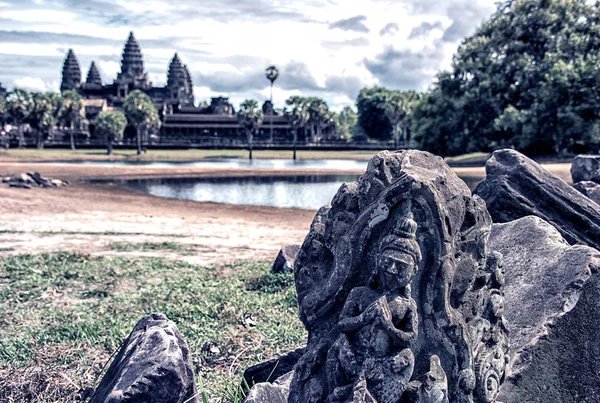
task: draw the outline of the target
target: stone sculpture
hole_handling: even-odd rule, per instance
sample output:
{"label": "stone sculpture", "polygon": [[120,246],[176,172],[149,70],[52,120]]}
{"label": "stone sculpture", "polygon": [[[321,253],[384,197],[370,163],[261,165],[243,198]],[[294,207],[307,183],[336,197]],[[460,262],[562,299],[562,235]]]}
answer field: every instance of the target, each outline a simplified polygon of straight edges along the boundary
{"label": "stone sculpture", "polygon": [[503,266],[506,273],[505,298],[505,316],[509,324],[511,352],[506,381],[503,385],[498,399],[505,403],[538,402],[598,402],[600,398],[600,363],[597,358],[600,351],[598,336],[600,332],[600,312],[597,305],[600,300],[600,251],[581,245],[570,246],[555,228],[538,217],[529,216],[504,224],[493,224],[489,246],[503,254]]}
{"label": "stone sculpture", "polygon": [[514,150],[500,150],[495,152],[486,164],[486,177],[473,192],[486,201],[487,208],[495,223],[509,222],[530,215],[538,216],[556,227],[567,241],[572,244],[579,243],[600,249],[600,206],[548,171],[532,160]]}
{"label": "stone sculpture", "polygon": [[291,273],[293,270],[293,266],[297,255],[301,245],[295,244],[289,244],[283,246],[277,256],[272,266],[271,271],[273,273],[285,273],[283,272]]}
{"label": "stone sculpture", "polygon": [[294,271],[301,319],[309,332],[307,350],[295,366],[288,396],[288,403],[325,402],[362,402],[385,403],[414,402],[494,402],[504,377],[508,351],[507,329],[503,317],[503,275],[499,265],[500,257],[486,248],[492,221],[482,200],[471,194],[468,188],[440,158],[428,153],[412,150],[392,153],[383,152],[374,157],[357,183],[345,184],[339,189],[330,207],[322,208],[317,214],[295,262]]}
{"label": "stone sculpture", "polygon": [[592,181],[600,184],[600,155],[579,155],[573,159],[571,170],[571,175],[574,183],[585,181]]}
{"label": "stone sculpture", "polygon": [[190,360],[189,348],[178,330],[176,325],[163,314],[152,314],[143,318],[138,322],[130,335],[120,349],[92,397],[90,403],[146,402],[151,403],[197,403],[193,370]]}

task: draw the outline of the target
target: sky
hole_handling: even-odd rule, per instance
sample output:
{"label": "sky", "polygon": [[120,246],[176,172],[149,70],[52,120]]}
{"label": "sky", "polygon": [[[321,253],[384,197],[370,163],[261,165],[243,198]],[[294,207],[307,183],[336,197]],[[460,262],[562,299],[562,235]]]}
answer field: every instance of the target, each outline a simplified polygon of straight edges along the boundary
{"label": "sky", "polygon": [[353,104],[361,87],[379,85],[402,90],[426,90],[433,82],[436,72],[450,67],[453,55],[463,39],[474,33],[478,26],[495,11],[495,0],[171,0],[0,0],[0,83],[7,88],[17,87],[39,91],[59,91],[62,64],[68,49],[73,49],[80,63],[84,80],[92,60],[96,62],[104,83],[111,83],[120,69],[121,53],[129,31],[133,31],[141,47],[147,72],[155,85],[164,86],[169,61],[176,51],[191,72],[197,102],[215,96],[228,96],[235,106],[248,97],[262,101],[269,98],[269,83],[263,73],[271,63],[279,68],[280,76],[276,82],[273,97],[277,108],[291,95],[316,96],[325,99],[334,111]]}

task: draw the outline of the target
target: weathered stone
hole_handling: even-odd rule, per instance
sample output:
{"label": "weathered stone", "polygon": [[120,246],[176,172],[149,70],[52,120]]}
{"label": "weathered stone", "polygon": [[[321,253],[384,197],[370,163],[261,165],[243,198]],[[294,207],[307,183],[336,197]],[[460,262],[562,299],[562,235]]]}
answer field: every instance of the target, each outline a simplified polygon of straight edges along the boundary
{"label": "weathered stone", "polygon": [[31,179],[31,180],[39,186],[44,187],[51,187],[53,186],[50,180],[44,177],[40,174],[37,172],[28,172],[27,174]]}
{"label": "weathered stone", "polygon": [[571,175],[574,183],[585,181],[592,181],[600,184],[600,155],[579,155],[573,159],[571,170]]}
{"label": "weathered stone", "polygon": [[309,334],[306,352],[295,366],[288,403],[323,402],[368,402],[387,403],[410,402],[494,402],[503,379],[508,353],[507,331],[502,317],[503,277],[498,265],[500,257],[486,248],[492,221],[482,200],[472,195],[468,188],[440,158],[428,153],[411,150],[391,153],[383,152],[374,157],[357,183],[343,184],[333,199],[332,206],[320,209],[293,265],[301,319]]}
{"label": "weathered stone", "polygon": [[288,399],[290,388],[290,383],[294,374],[290,372],[275,380],[277,381],[271,383],[265,382],[256,384],[248,394],[244,402],[247,403],[288,403]]}
{"label": "weathered stone", "polygon": [[275,273],[292,272],[295,259],[297,255],[301,245],[293,244],[289,245],[285,245],[282,247],[275,260],[272,267],[271,272]]}
{"label": "weathered stone", "polygon": [[141,319],[123,344],[91,399],[90,403],[145,402],[150,403],[196,403],[194,377],[188,347],[174,322],[168,320],[164,314],[152,314]]}
{"label": "weathered stone", "polygon": [[245,370],[243,375],[244,379],[242,384],[242,388],[245,389],[259,383],[271,382],[292,371],[297,362],[307,349],[304,348],[300,348],[274,359],[252,366]]}
{"label": "weathered stone", "polygon": [[590,181],[583,181],[575,184],[574,188],[592,200],[596,203],[600,205],[600,184]]}
{"label": "weathered stone", "polygon": [[560,179],[550,173],[535,162],[523,155],[513,150],[501,150],[495,152],[486,164],[486,179],[478,185],[474,192],[485,200],[489,212],[496,223],[509,222],[530,215],[538,216],[556,227],[567,241],[572,244],[578,243],[598,248],[600,247],[600,206]]}
{"label": "weathered stone", "polygon": [[505,290],[504,316],[507,320],[510,332],[511,357],[507,371],[507,378],[501,389],[499,400],[505,403],[538,402],[600,402],[600,338],[600,284],[599,280],[600,252],[587,246],[570,246],[555,228],[538,217],[529,216],[506,224],[494,224],[488,245],[502,254],[506,281]]}

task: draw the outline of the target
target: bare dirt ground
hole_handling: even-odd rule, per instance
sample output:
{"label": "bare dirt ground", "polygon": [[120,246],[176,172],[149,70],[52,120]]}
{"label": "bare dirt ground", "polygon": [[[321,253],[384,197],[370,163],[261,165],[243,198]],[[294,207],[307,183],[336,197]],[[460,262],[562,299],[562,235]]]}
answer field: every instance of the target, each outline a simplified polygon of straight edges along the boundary
{"label": "bare dirt ground", "polygon": [[[327,174],[333,171],[297,170],[280,171],[264,169],[213,169],[182,167],[156,168],[133,166],[95,166],[0,162],[0,175],[17,174],[34,171],[53,178],[71,180],[71,185],[63,188],[41,189],[16,189],[0,184],[0,254],[36,253],[63,250],[107,255],[114,254],[157,255],[176,258],[203,265],[246,259],[273,259],[283,244],[303,242],[315,211],[248,206],[237,206],[166,199],[138,194],[110,184],[94,185],[83,183],[84,179],[103,178],[191,177],[214,176],[269,175],[308,173]],[[178,243],[186,253],[176,249],[141,252],[119,252],[112,246],[115,242],[139,244],[145,242],[159,243],[165,241]],[[570,180],[570,164],[549,164],[547,168],[566,181]],[[460,176],[484,176],[484,168],[455,168]]]}

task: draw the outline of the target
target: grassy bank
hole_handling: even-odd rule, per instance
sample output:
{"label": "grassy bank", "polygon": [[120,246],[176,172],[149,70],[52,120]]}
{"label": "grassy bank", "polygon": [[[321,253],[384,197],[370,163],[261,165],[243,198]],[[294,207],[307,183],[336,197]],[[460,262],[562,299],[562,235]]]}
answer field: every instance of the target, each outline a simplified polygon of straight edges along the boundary
{"label": "grassy bank", "polygon": [[[242,262],[237,264],[213,267],[201,267],[158,258],[91,257],[87,255],[58,252],[50,254],[13,256],[0,259],[0,394],[2,402],[65,402],[80,397],[82,390],[96,386],[103,367],[141,317],[152,312],[163,312],[178,325],[190,347],[196,374],[211,402],[231,401],[230,395],[239,383],[241,372],[248,366],[304,344],[305,333],[297,317],[297,305],[292,275],[269,275],[270,262]],[[257,324],[249,326],[248,316]]]}
{"label": "grassy bank", "polygon": [[[135,150],[116,150],[112,156],[106,155],[106,150],[102,149],[73,150],[63,149],[10,149],[0,151],[0,161],[25,161],[29,162],[42,161],[98,160],[129,161],[195,161],[207,158],[225,157],[230,158],[248,158],[248,150],[151,150],[144,154],[138,156]],[[359,151],[320,151],[298,151],[297,159],[368,159],[377,153],[371,150]],[[254,150],[253,157],[257,159],[292,159],[292,150]]]}

